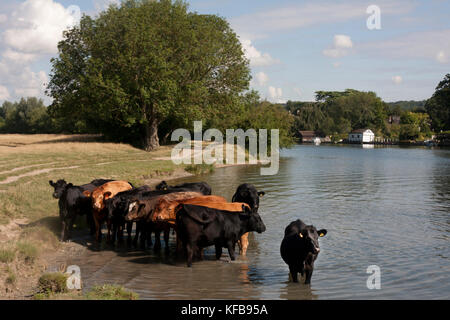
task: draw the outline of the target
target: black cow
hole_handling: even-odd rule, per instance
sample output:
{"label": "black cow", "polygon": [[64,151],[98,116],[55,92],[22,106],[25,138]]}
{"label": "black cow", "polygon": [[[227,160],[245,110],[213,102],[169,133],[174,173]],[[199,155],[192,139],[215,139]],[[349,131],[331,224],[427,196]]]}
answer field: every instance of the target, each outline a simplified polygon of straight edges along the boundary
{"label": "black cow", "polygon": [[243,205],[243,211],[239,213],[218,210],[199,206],[184,204],[180,204],[177,208],[177,224],[178,234],[187,253],[187,263],[188,267],[192,266],[193,255],[203,248],[214,245],[216,252],[216,258],[220,259],[223,247],[227,248],[232,261],[235,261],[235,245],[242,235],[248,232],[255,231],[259,233],[265,232],[266,228],[261,218],[258,213]]}
{"label": "black cow", "polygon": [[190,191],[194,191],[199,192],[205,195],[210,195],[212,194],[212,190],[210,186],[205,182],[191,183],[186,183],[174,186],[169,186],[166,181],[163,181],[154,188],[157,190],[168,190],[174,192],[182,192],[187,190]]}
{"label": "black cow", "polygon": [[70,239],[75,220],[78,215],[86,215],[87,222],[91,229],[91,233],[95,230],[93,221],[91,199],[83,195],[83,191],[93,191],[95,188],[113,180],[106,180],[100,179],[94,180],[88,184],[80,186],[76,186],[61,179],[55,183],[51,179],[49,183],[54,189],[53,196],[55,199],[59,199],[58,203],[60,211],[59,211],[62,228],[60,239],[62,242]]}
{"label": "black cow", "polygon": [[[126,223],[128,238],[127,242],[129,246],[131,243],[131,235],[133,222],[125,222],[125,216],[128,212],[130,204],[135,201],[142,199],[144,194],[148,195],[151,191],[151,188],[148,186],[143,186],[141,187],[118,193],[115,197],[105,200],[105,209],[108,213],[108,226],[109,230],[113,227],[111,242],[114,243],[117,238],[120,244],[123,240],[123,234]],[[136,235],[139,236],[140,228],[137,227],[136,231]]]}
{"label": "black cow", "polygon": [[241,202],[246,203],[251,207],[252,211],[257,212],[259,208],[259,198],[265,195],[265,192],[262,191],[258,192],[254,186],[250,184],[241,184],[237,189],[235,193],[232,198],[232,202]]}
{"label": "black cow", "polygon": [[285,230],[285,234],[280,250],[282,258],[289,267],[290,273],[293,281],[298,283],[298,272],[303,276],[305,273],[305,284],[310,284],[315,262],[320,251],[318,239],[319,237],[323,237],[327,234],[327,230],[323,229],[318,231],[314,226],[304,224],[300,219],[291,223]]}

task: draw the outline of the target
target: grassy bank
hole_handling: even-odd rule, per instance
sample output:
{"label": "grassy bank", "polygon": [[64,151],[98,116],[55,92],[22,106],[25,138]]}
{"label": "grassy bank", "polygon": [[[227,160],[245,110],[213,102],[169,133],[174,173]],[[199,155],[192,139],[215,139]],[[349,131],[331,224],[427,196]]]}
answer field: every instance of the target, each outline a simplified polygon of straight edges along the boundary
{"label": "grassy bank", "polygon": [[[162,179],[168,179],[191,174],[184,170],[184,166],[177,166],[170,161],[171,147],[162,147],[156,152],[148,153],[128,145],[102,142],[99,136],[77,135],[0,135],[0,298],[23,298],[29,296],[37,285],[38,278],[45,270],[48,256],[61,250],[66,244],[60,244],[57,238],[60,231],[57,200],[52,198],[52,189],[47,181],[62,178],[75,184],[82,184],[98,178],[126,180],[137,186],[145,184],[154,185]],[[189,167],[189,171],[195,174],[208,169]]]}

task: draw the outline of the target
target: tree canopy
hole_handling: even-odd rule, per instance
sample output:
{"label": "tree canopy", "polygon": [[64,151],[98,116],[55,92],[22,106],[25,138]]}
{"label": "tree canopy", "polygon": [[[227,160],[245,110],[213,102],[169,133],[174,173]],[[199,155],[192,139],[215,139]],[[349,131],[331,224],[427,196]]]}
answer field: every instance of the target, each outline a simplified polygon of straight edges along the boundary
{"label": "tree canopy", "polygon": [[432,126],[434,130],[438,132],[442,131],[446,131],[450,130],[450,74],[447,74],[443,80],[439,83],[434,94],[426,103],[425,107],[432,121]]}
{"label": "tree canopy", "polygon": [[89,127],[95,127],[110,138],[135,143],[138,138],[146,150],[153,150],[159,146],[158,128],[161,124],[166,130],[182,126],[187,127],[192,120],[209,119],[233,109],[241,94],[248,89],[250,78],[249,62],[245,57],[240,42],[226,20],[215,15],[204,15],[188,12],[187,4],[181,1],[126,0],[119,6],[111,6],[97,17],[83,16],[79,25],[65,32],[63,41],[58,44],[59,56],[53,60],[48,92],[54,99],[50,109],[52,116],[66,118],[71,115],[70,121],[82,121]]}

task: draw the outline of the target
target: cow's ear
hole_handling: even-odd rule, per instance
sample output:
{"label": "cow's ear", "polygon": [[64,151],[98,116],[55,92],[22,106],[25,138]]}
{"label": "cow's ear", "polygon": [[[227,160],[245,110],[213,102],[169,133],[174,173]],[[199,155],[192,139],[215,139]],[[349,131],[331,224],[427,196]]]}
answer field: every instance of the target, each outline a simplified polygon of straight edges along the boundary
{"label": "cow's ear", "polygon": [[92,195],[91,191],[87,190],[83,192],[83,195],[87,197],[91,197],[91,193]]}
{"label": "cow's ear", "polygon": [[319,237],[323,237],[327,234],[327,230],[325,229],[321,229],[323,230],[319,230],[318,233]]}
{"label": "cow's ear", "polygon": [[50,179],[49,184],[53,187],[55,187],[55,183],[51,180]]}
{"label": "cow's ear", "polygon": [[112,195],[112,193],[108,191],[107,193],[106,191],[103,195],[103,199],[105,200],[109,199]]}
{"label": "cow's ear", "polygon": [[74,184],[70,183],[65,187],[67,188],[71,188],[74,186],[72,185]]}
{"label": "cow's ear", "polygon": [[258,192],[258,196],[261,197],[262,197],[266,194],[265,193],[264,191],[260,191],[262,192]]}

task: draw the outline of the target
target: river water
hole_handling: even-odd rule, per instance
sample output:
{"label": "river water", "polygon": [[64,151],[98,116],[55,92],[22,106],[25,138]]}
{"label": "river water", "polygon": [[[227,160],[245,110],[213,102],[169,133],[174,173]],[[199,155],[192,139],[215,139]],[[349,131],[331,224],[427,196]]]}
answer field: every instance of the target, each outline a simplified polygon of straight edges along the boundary
{"label": "river water", "polygon": [[[193,268],[187,268],[183,259],[176,258],[173,237],[170,253],[120,249],[88,252],[69,263],[79,265],[85,291],[96,284],[115,283],[139,293],[141,299],[450,299],[450,150],[388,147],[367,149],[360,146],[296,146],[282,152],[279,175],[273,176],[261,176],[259,166],[240,166],[217,169],[213,174],[179,180],[174,182],[207,181],[212,187],[213,193],[230,199],[239,184],[250,183],[267,193],[260,203],[260,214],[268,229],[264,234],[251,234],[247,258],[239,257],[231,264],[225,249],[221,261],[215,261],[214,248],[206,249],[204,261],[194,263]],[[310,286],[289,282],[288,268],[281,259],[279,251],[285,227],[296,218],[329,231],[326,237],[320,239],[321,252],[318,257]],[[369,290],[367,267],[377,265],[381,271],[381,290]]]}

